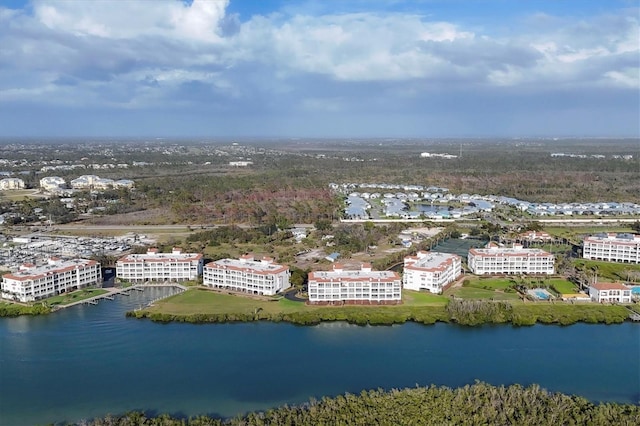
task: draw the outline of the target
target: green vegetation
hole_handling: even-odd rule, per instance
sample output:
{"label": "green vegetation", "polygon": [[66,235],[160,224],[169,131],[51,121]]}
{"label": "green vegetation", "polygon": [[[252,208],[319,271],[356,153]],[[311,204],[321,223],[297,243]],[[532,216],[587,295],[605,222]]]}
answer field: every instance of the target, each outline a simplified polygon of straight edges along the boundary
{"label": "green vegetation", "polygon": [[91,289],[88,288],[75,291],[71,293],[67,293],[55,296],[42,300],[42,303],[46,304],[50,306],[59,305],[64,305],[72,303],[77,302],[107,293],[109,291],[102,289]]}
{"label": "green vegetation", "polygon": [[117,417],[110,416],[88,422],[88,426],[123,426],[127,425],[164,426],[195,426],[322,425],[471,425],[485,424],[506,425],[532,424],[539,425],[625,425],[640,424],[640,409],[638,405],[608,403],[604,404],[594,404],[581,397],[549,392],[536,385],[525,387],[518,385],[495,387],[482,382],[455,389],[433,386],[408,389],[378,390],[363,391],[359,394],[345,394],[333,398],[325,397],[320,400],[312,400],[300,406],[286,406],[264,412],[251,413],[231,419],[215,419],[204,416],[195,417],[185,420],[164,415],[148,419],[143,413],[135,412]]}
{"label": "green vegetation", "polygon": [[403,290],[403,302],[405,306],[415,306],[446,305],[449,299],[446,296],[433,294],[431,293],[414,291],[408,290]]}
{"label": "green vegetation", "polygon": [[467,300],[415,292],[405,292],[403,305],[381,306],[311,306],[285,299],[253,298],[220,293],[202,289],[192,289],[158,302],[152,307],[142,310],[128,312],[127,316],[161,322],[215,323],[257,321],[282,321],[303,325],[312,325],[327,321],[343,321],[360,325],[382,325],[399,324],[409,321],[426,324],[438,322],[453,322],[463,325],[477,325],[485,323],[511,323],[515,325],[531,325],[537,322],[566,325],[578,322],[597,323],[621,323],[628,317],[629,311],[623,306],[537,302],[524,303],[512,300]]}
{"label": "green vegetation", "polygon": [[456,297],[464,299],[482,299],[505,300],[518,300],[520,297],[518,293],[514,291],[509,292],[501,291],[494,291],[493,289],[489,289],[474,287],[463,287],[454,289],[448,293]]}
{"label": "green vegetation", "polygon": [[[293,302],[285,299],[277,300],[258,300],[215,293],[204,290],[190,290],[166,300],[157,302],[155,306],[144,310],[128,312],[126,316],[138,318],[148,318],[153,321],[166,322],[170,321],[200,323],[240,322],[265,320],[278,322],[283,321],[301,325],[312,325],[328,321],[343,321],[360,325],[385,325],[398,324],[411,321],[427,324],[432,324],[438,321],[448,321],[448,316],[443,303],[431,306],[351,306],[331,307],[308,306],[300,302]],[[181,296],[185,296],[187,300],[182,300]]]}
{"label": "green vegetation", "polygon": [[452,299],[447,306],[447,310],[452,320],[459,324],[472,326],[487,323],[504,323],[511,321],[513,308],[512,305],[506,302],[496,302],[480,300],[474,300]]}
{"label": "green vegetation", "polygon": [[593,276],[597,275],[598,281],[615,281],[619,280],[626,281],[640,281],[640,265],[611,262],[589,260],[583,259],[576,259],[574,262],[575,267],[579,270],[583,271],[589,276]]}
{"label": "green vegetation", "polygon": [[47,314],[51,312],[50,308],[41,304],[28,305],[24,305],[12,303],[0,302],[0,317],[11,317],[23,315],[38,315]]}
{"label": "green vegetation", "polygon": [[514,304],[512,313],[511,322],[515,325],[532,325],[536,323],[550,324],[569,325],[579,322],[592,323],[600,323],[611,324],[624,322],[629,317],[629,312],[624,306],[614,305],[580,304],[571,304],[559,303],[555,304],[539,303],[528,303],[526,304]]}
{"label": "green vegetation", "polygon": [[560,294],[572,294],[577,293],[578,290],[574,284],[568,280],[555,278],[557,279],[551,279],[547,281],[551,286],[553,290]]}

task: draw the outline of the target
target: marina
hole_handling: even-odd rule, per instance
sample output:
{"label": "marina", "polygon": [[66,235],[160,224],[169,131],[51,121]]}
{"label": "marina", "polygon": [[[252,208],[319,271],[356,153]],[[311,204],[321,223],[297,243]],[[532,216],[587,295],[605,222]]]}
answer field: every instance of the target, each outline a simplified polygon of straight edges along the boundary
{"label": "marina", "polygon": [[157,284],[140,284],[127,287],[107,287],[102,289],[108,292],[99,295],[67,304],[55,306],[55,310],[63,309],[79,305],[97,305],[99,300],[108,300],[113,301],[117,295],[129,296],[132,291],[139,292],[144,292],[146,288],[171,288],[177,291],[175,291],[167,294],[153,300],[153,302],[169,297],[187,290],[187,287],[176,283],[161,283]]}

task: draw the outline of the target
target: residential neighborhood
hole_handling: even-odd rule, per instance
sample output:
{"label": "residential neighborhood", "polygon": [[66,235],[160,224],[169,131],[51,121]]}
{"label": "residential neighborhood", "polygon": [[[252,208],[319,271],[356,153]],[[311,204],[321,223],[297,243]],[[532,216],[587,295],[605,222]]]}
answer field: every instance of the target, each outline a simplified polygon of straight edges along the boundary
{"label": "residential neighborhood", "polygon": [[[310,304],[402,304],[402,290],[441,294],[456,282],[460,284],[464,272],[483,277],[549,277],[556,273],[554,255],[538,248],[525,248],[521,245],[503,246],[491,241],[485,247],[469,249],[465,260],[456,254],[421,250],[403,258],[402,273],[390,270],[376,272],[369,263],[362,263],[355,267],[346,267],[332,258],[325,268],[309,271],[304,293]],[[150,246],[145,253],[129,254],[119,257],[115,264],[115,277],[118,283],[176,283],[199,280],[204,287],[249,295],[272,296],[292,290],[290,267],[265,256],[257,258],[252,254],[246,254],[237,259],[227,258],[206,263],[202,253],[185,253],[177,246],[166,254]],[[16,239],[16,243],[31,247],[26,258],[19,249],[6,253],[15,260],[4,262],[12,271],[2,277],[2,297],[9,300],[31,302],[90,286],[100,286],[102,277],[100,264],[92,259],[73,257],[80,253],[86,253],[87,249],[60,251],[54,239],[34,243],[30,237]],[[588,284],[588,293],[581,296],[577,292],[559,295],[562,300],[575,301],[589,300],[599,303],[629,303],[640,296],[640,286],[629,283],[595,281]],[[637,259],[640,246],[636,242],[640,239],[638,235],[600,234],[584,238],[584,258],[589,259],[599,253],[600,247],[585,249],[595,243],[607,242],[607,261],[627,262],[631,259]],[[534,288],[526,291],[535,300],[548,300],[552,295],[547,290]],[[113,240],[111,249],[116,253],[129,247]],[[619,244],[620,256],[612,256],[609,242]],[[35,257],[33,249],[38,245],[40,254]],[[528,233],[529,238],[537,238],[541,235]],[[18,264],[15,259],[22,259],[23,263]]]}

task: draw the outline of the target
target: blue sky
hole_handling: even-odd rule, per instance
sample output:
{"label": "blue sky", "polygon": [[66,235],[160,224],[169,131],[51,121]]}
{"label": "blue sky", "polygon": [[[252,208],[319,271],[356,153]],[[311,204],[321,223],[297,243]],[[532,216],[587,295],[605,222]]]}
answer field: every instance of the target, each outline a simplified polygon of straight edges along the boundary
{"label": "blue sky", "polygon": [[415,137],[640,136],[640,11],[638,0],[581,1],[481,0],[155,0],[1,0],[0,5],[0,137],[244,137]]}

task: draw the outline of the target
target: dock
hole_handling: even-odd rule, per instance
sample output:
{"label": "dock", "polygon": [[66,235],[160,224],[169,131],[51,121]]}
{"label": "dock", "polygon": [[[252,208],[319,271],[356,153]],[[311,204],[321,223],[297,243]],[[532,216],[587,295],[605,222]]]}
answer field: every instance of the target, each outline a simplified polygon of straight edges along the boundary
{"label": "dock", "polygon": [[636,312],[629,308],[626,309],[629,311],[629,319],[632,321],[636,322],[640,321],[640,314]]}
{"label": "dock", "polygon": [[[103,289],[108,292],[96,296],[65,305],[58,305],[56,309],[62,309],[81,304],[86,305],[97,305],[100,299],[115,300],[116,295],[130,296],[130,290],[143,292],[145,288],[158,287],[172,287],[176,288],[178,293],[186,291],[188,287],[175,283],[153,283],[151,284],[141,284],[123,288],[118,288],[112,287]],[[149,306],[160,300],[173,295],[175,293],[162,297],[158,298],[148,303]]]}

